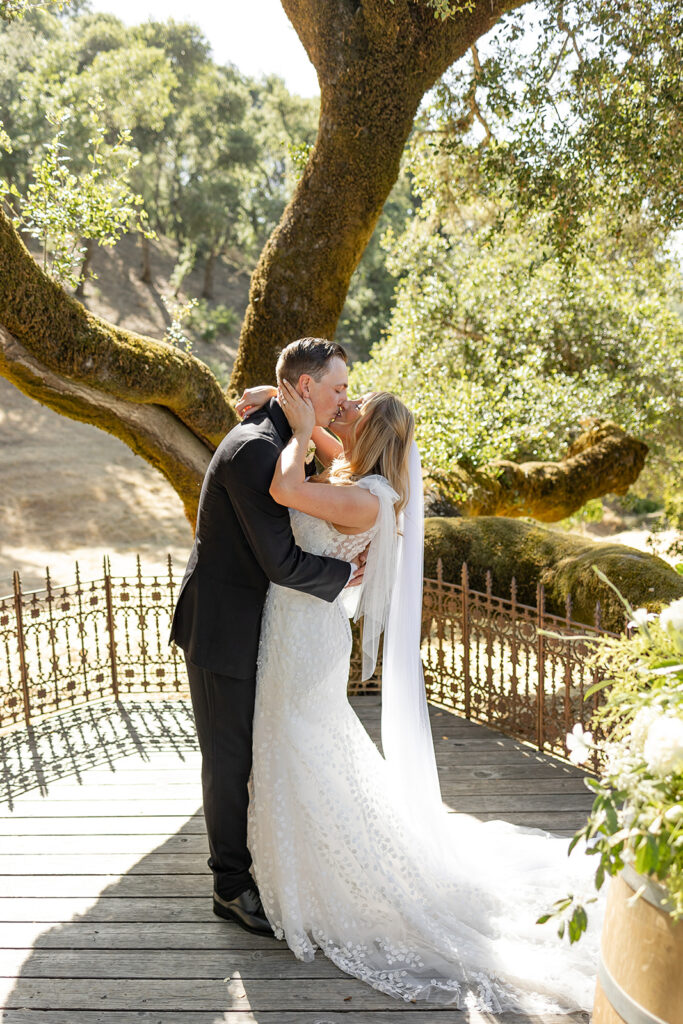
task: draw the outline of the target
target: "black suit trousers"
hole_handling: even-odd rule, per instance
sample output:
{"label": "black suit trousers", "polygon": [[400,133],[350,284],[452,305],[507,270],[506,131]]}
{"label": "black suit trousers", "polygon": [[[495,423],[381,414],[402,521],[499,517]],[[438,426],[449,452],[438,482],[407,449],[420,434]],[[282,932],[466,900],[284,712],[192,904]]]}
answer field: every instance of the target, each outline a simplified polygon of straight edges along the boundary
{"label": "black suit trousers", "polygon": [[246,843],[247,827],[248,785],[252,762],[252,731],[255,696],[255,679],[236,679],[196,666],[186,657],[192,703],[202,759],[202,780],[204,811],[210,850],[209,865],[214,875],[214,888],[224,899],[231,900],[254,884],[250,873],[251,859]]}

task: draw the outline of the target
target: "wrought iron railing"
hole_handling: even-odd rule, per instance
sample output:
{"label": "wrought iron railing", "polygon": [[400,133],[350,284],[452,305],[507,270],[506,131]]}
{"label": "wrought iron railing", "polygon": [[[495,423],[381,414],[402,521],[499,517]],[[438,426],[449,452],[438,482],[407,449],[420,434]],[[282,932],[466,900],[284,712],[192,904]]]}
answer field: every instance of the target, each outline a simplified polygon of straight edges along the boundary
{"label": "wrought iron railing", "polygon": [[508,599],[493,594],[491,571],[487,572],[485,593],[469,589],[467,564],[463,564],[460,585],[444,583],[439,562],[436,580],[424,580],[422,655],[428,699],[461,715],[560,756],[566,756],[566,735],[576,722],[586,726],[601,698],[598,692],[586,700],[586,690],[600,679],[591,662],[591,640],[565,638],[607,635],[600,622],[600,604],[596,605],[593,626],[580,623],[571,618],[571,598],[567,598],[564,617],[546,612],[544,586],[538,583],[536,608],[517,602],[514,578]]}
{"label": "wrought iron railing", "polygon": [[[102,579],[83,582],[77,567],[74,584],[55,587],[48,572],[44,589],[24,593],[18,571],[14,573],[13,594],[0,599],[0,731],[23,723],[30,724],[46,716],[103,698],[188,695],[182,652],[167,642],[178,583],[170,556],[164,574],[145,575],[138,557],[136,574],[125,577],[112,576],[108,558],[104,558]],[[459,585],[444,583],[439,565],[436,579],[425,579],[422,652],[428,698],[434,703],[561,756],[566,754],[565,735],[575,722],[587,723],[596,699],[584,702],[585,691],[597,678],[587,663],[590,641],[565,642],[545,633],[597,635],[601,632],[598,606],[592,628],[572,620],[569,600],[564,618],[546,613],[543,586],[538,587],[536,608],[517,603],[514,579],[509,600],[492,594],[490,572],[484,593],[469,589],[466,564]],[[361,684],[359,643],[355,635],[348,692],[379,692],[381,688],[381,661],[373,678]]]}
{"label": "wrought iron railing", "polygon": [[0,599],[0,729],[23,721],[29,723],[50,714],[105,697],[188,694],[182,653],[167,643],[178,582],[169,555],[166,574],[143,575],[139,557],[135,575],[124,577],[112,576],[108,559],[104,558],[102,579],[83,582],[77,565],[74,584],[56,587],[47,572],[45,589],[23,593],[19,572],[13,573],[13,594]]}

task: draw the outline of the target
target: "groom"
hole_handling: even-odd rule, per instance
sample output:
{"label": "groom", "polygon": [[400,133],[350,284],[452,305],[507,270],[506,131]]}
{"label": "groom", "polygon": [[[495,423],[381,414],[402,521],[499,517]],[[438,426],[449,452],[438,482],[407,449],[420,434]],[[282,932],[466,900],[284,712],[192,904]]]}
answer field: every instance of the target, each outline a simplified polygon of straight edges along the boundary
{"label": "groom", "polygon": [[[214,882],[213,912],[257,933],[272,934],[250,871],[251,859],[247,846],[248,781],[252,762],[252,729],[260,622],[269,582],[292,588],[332,602],[346,585],[360,582],[363,570],[341,560],[304,552],[294,541],[287,509],[270,498],[269,489],[276,463],[292,432],[276,398],[232,429],[219,445],[208,468],[201,492],[195,538],[173,617],[171,639],[184,650],[202,761],[203,802]],[[318,426],[327,427],[345,401],[348,384],[347,355],[340,345],[320,339],[303,338],[290,344],[281,352],[276,369],[278,382],[286,379],[312,401]]]}

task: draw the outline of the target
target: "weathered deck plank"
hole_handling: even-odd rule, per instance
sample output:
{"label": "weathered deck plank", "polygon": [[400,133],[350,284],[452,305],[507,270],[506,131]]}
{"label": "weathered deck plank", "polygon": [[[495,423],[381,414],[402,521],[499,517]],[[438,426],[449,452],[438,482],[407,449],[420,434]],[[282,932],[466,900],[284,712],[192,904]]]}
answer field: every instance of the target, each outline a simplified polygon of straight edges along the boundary
{"label": "weathered deck plank", "polygon": [[145,923],[150,922],[205,922],[212,919],[209,896],[205,894],[201,897],[188,897],[172,899],[145,897],[134,899],[111,896],[96,897],[81,895],[74,897],[9,897],[0,899],[0,922],[44,922],[48,924],[71,921],[77,915],[86,915],[90,923],[109,922]]}
{"label": "weathered deck plank", "polygon": [[[55,761],[42,767],[34,735],[22,749],[20,735],[4,743],[10,754],[3,776],[9,799],[0,809],[0,988],[3,1024],[131,1024],[285,1024],[428,1024],[440,1020],[476,1024],[565,1024],[586,1019],[582,1015],[538,1018],[458,1012],[447,1007],[396,1002],[344,974],[320,955],[309,965],[296,960],[284,943],[251,935],[212,916],[199,776],[199,758],[185,732],[182,743],[154,731],[154,722],[168,729],[169,716],[156,716],[137,705],[131,746],[132,715],[101,707],[90,735],[86,715],[77,728],[87,754],[68,750],[74,733],[55,738],[54,749],[63,750]],[[592,799],[579,770],[540,754],[529,747],[432,707],[431,715],[443,796],[449,808],[568,833],[583,821]],[[352,699],[372,739],[380,739],[380,705],[377,697]],[[92,752],[104,720],[118,744],[114,753]],[[170,718],[185,727],[188,712],[180,706]],[[68,732],[69,722],[62,716],[60,727]]]}
{"label": "weathered deck plank", "polygon": [[340,972],[331,961],[319,954],[313,964],[302,962],[293,957],[284,943],[268,939],[269,947],[250,950],[239,948],[214,950],[185,948],[176,950],[147,949],[142,957],[138,951],[39,949],[8,949],[0,952],[0,977],[16,977],[20,972],[24,977],[48,979],[73,979],[77,977],[104,980],[111,979],[142,980],[146,979],[221,980],[233,977],[255,980],[269,979],[273,980],[339,978]]}
{"label": "weathered deck plank", "polygon": [[[412,1007],[404,1010],[374,1010],[370,1018],[367,1011],[344,1010],[340,1012],[324,1011],[324,1017],[306,1012],[260,1011],[255,1015],[249,1010],[195,1012],[181,1011],[135,1011],[134,1024],[398,1024],[428,1024],[432,1021],[442,1020],[451,1024],[492,1024],[492,1015],[471,1011],[464,1012],[450,1011],[453,1016],[435,1017],[432,1008],[417,1009]],[[73,1011],[22,1009],[6,1010],[1,1019],[4,1024],[97,1024],[132,1024],[127,1011],[106,1010],[78,1011],[76,1018]],[[496,1015],[495,1024],[539,1024],[539,1018],[513,1014]],[[571,1024],[571,1019],[564,1015],[548,1015],[543,1018],[543,1024]]]}
{"label": "weathered deck plank", "polygon": [[[309,1016],[347,1009],[369,1013],[388,1009],[389,1002],[396,1018],[417,1005],[389,998],[363,983],[338,972],[338,977],[288,980],[235,978],[226,980],[182,979],[109,980],[105,979],[22,979],[21,1007],[46,1010],[65,1009],[74,1013],[70,1024],[77,1024],[79,1011],[101,1009],[105,1000],[108,1011],[124,1010],[137,1016],[138,1010],[191,1011],[206,1010],[216,1012],[235,1010],[258,1012],[295,1011],[310,1015],[301,1019],[311,1022]],[[423,1023],[444,1013],[444,1020],[462,1019],[463,1015],[446,1006],[428,1004],[422,1017]],[[0,979],[0,997],[8,1008],[17,1008],[10,979]],[[483,1018],[495,1022],[495,1017],[488,1015]],[[368,1024],[374,1024],[373,1017],[367,1017]],[[564,1024],[572,1018],[564,1017]]]}
{"label": "weathered deck plank", "polygon": [[150,949],[165,950],[180,949],[184,950],[227,949],[268,951],[273,949],[273,939],[248,933],[238,928],[226,927],[223,921],[212,916],[212,920],[207,920],[205,915],[201,922],[147,922],[142,930],[138,923],[96,922],[76,919],[46,930],[45,922],[2,922],[2,938],[5,949],[76,950],[131,950]]}

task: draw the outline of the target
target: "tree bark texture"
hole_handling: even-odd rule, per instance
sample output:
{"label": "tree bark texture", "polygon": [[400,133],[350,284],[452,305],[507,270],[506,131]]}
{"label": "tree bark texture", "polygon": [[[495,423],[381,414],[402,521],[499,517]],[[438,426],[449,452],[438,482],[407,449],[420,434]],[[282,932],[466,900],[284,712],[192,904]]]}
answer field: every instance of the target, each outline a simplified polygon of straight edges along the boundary
{"label": "tree bark texture", "polygon": [[321,111],[316,145],[284,215],[265,246],[252,278],[249,304],[244,320],[230,388],[236,393],[256,382],[272,382],[278,351],[299,336],[333,337],[352,275],[371,236],[386,199],[398,176],[401,157],[422,97],[452,63],[493,26],[504,12],[523,4],[518,0],[473,0],[472,8],[444,21],[436,19],[431,8],[411,0],[281,0],[318,74],[321,90]]}
{"label": "tree bark texture", "polygon": [[428,514],[440,515],[531,517],[544,522],[554,522],[565,518],[577,511],[589,500],[608,494],[625,494],[638,477],[643,468],[648,449],[646,444],[629,435],[614,422],[591,422],[581,435],[571,446],[565,458],[557,462],[534,462],[516,463],[506,460],[496,460],[473,472],[457,467],[450,473],[434,475],[426,480],[426,507]]}
{"label": "tree bark texture", "polygon": [[617,632],[624,631],[625,609],[612,590],[603,583],[590,567],[595,563],[634,606],[658,611],[666,604],[683,596],[683,578],[663,560],[619,543],[593,541],[517,520],[495,516],[472,518],[427,518],[425,525],[425,577],[436,578],[437,562],[441,558],[444,581],[460,584],[462,563],[467,561],[471,589],[485,591],[487,569],[492,573],[492,592],[509,599],[511,582],[515,578],[517,601],[535,607],[537,582],[544,584],[547,611],[565,617],[567,597],[571,597],[571,617],[579,622],[595,624],[596,603],[600,602],[600,622],[604,628]]}

